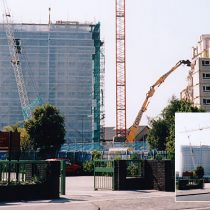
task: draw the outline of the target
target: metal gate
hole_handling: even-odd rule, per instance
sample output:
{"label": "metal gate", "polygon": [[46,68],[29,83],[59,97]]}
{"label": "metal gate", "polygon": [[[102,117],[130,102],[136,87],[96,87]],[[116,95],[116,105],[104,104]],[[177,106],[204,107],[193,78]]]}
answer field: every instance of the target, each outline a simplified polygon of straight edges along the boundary
{"label": "metal gate", "polygon": [[114,169],[114,160],[98,160],[94,161],[94,190],[103,189],[115,190],[114,189],[114,174],[115,176]]}

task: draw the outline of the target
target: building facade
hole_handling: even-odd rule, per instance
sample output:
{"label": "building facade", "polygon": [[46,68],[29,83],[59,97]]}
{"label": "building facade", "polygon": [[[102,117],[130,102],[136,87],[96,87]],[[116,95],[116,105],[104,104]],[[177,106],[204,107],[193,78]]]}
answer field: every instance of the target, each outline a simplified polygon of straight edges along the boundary
{"label": "building facade", "polygon": [[203,145],[199,146],[194,146],[185,145],[181,146],[181,171],[180,169],[181,174],[186,171],[193,171],[198,166],[202,166],[204,169],[204,176],[210,177],[210,146]]}
{"label": "building facade", "polygon": [[194,105],[201,108],[205,109],[206,111],[210,111],[210,34],[206,34],[208,35],[202,35],[197,45],[198,46],[193,47],[193,53],[192,57],[191,68],[188,75],[188,85],[185,90],[184,89],[181,93],[181,98],[187,99],[189,101],[193,102]]}
{"label": "building facade", "polygon": [[[58,107],[61,112],[64,116],[66,129],[66,143],[75,142],[100,142],[100,131],[101,99],[101,94],[100,52],[102,43],[100,39],[100,24],[83,24],[76,22],[62,21],[58,21],[54,24],[13,24],[15,39],[19,39],[21,49],[20,58],[25,84],[30,102],[31,104],[38,95],[41,99],[42,103],[49,103]],[[23,117],[14,74],[9,53],[8,42],[5,30],[6,30],[5,24],[0,24],[0,127],[22,121]]]}

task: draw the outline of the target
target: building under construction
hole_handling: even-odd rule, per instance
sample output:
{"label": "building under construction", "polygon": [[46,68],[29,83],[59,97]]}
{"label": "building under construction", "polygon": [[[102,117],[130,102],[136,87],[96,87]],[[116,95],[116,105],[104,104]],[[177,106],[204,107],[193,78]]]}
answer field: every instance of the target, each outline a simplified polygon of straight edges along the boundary
{"label": "building under construction", "polygon": [[187,100],[191,102],[196,106],[205,109],[206,111],[210,111],[210,34],[206,35],[202,35],[197,45],[198,46],[193,47],[193,53],[192,57],[191,68],[188,75],[188,84],[186,88],[186,89],[181,92],[181,98],[187,99]]}
{"label": "building under construction", "polygon": [[205,145],[195,146],[186,145],[182,145],[181,148],[181,162],[180,175],[184,172],[188,171],[192,171],[196,169],[197,166],[202,166],[204,169],[204,175],[208,177],[210,177],[210,146]]}
{"label": "building under construction", "polygon": [[[15,40],[18,40],[18,46],[21,64],[26,88],[31,103],[38,94],[43,103],[49,103],[54,105],[59,108],[65,119],[66,133],[66,139],[68,143],[73,142],[75,143],[80,142],[99,142],[103,132],[103,125],[100,119],[104,119],[103,107],[104,87],[104,54],[101,56],[103,46],[100,37],[100,24],[92,24],[64,21],[58,21],[54,24],[13,24]],[[17,87],[15,76],[12,68],[5,25],[0,23],[0,127],[17,123],[19,121],[23,121],[23,117]]]}

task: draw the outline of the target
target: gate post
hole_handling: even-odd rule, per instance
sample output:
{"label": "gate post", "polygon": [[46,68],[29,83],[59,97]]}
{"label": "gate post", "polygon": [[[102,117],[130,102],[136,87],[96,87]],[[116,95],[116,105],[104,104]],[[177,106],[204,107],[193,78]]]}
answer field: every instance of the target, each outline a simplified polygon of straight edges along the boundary
{"label": "gate post", "polygon": [[96,188],[96,181],[95,178],[96,180],[96,175],[95,170],[96,166],[95,165],[96,165],[96,161],[94,159],[93,163],[94,162],[94,190],[98,190]]}
{"label": "gate post", "polygon": [[66,164],[64,160],[63,159],[60,163],[61,168],[60,166],[61,181],[61,195],[65,195],[66,179],[65,181],[66,175]]}
{"label": "gate post", "polygon": [[126,189],[126,161],[124,160],[114,160],[114,170],[113,181],[114,183],[113,188],[114,186],[113,190],[122,190]]}

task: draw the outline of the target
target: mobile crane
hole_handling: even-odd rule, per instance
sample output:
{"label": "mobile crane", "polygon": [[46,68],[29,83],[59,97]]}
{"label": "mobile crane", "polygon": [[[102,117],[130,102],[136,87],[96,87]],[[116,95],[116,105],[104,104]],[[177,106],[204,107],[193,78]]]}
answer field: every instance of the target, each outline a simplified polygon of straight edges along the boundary
{"label": "mobile crane", "polygon": [[154,95],[155,92],[157,87],[158,87],[164,82],[166,78],[180,66],[183,64],[189,66],[191,66],[191,62],[188,60],[179,60],[181,61],[177,62],[175,66],[171,68],[168,72],[163,75],[151,86],[149,91],[147,92],[146,97],[141,107],[141,108],[138,113],[132,126],[130,127],[126,141],[127,143],[131,143],[134,142],[134,141],[136,134],[137,129],[141,120],[143,114],[147,109],[148,106],[150,102],[150,98]]}

